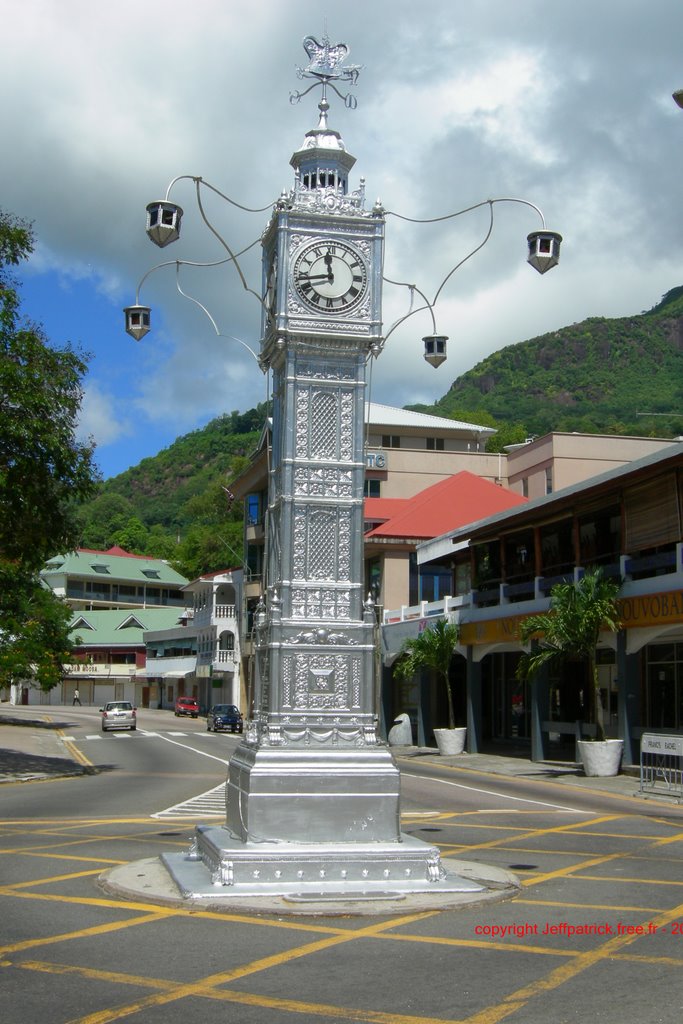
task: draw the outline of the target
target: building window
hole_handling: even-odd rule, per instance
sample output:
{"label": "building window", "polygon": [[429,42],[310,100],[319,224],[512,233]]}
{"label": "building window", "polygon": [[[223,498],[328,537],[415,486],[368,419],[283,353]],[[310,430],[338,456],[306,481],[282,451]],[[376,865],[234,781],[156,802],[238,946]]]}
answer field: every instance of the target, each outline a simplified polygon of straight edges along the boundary
{"label": "building window", "polygon": [[419,582],[418,587],[418,601],[436,602],[448,596],[452,596],[453,588],[453,580],[450,565],[433,562],[418,567]]}
{"label": "building window", "polygon": [[550,466],[545,468],[545,493],[549,494],[553,493],[553,475],[552,466]]}
{"label": "building window", "polygon": [[260,497],[258,493],[252,493],[247,496],[246,505],[247,525],[257,525],[261,522],[260,505]]}
{"label": "building window", "polygon": [[263,569],[263,559],[264,549],[262,545],[247,544],[246,563],[248,571],[248,575],[250,579],[261,576]]}
{"label": "building window", "polygon": [[369,498],[380,498],[380,480],[378,479],[366,478],[364,482],[364,497]]}
{"label": "building window", "polygon": [[396,435],[382,435],[382,448],[401,448],[401,440],[400,436]]}
{"label": "building window", "polygon": [[444,451],[444,438],[426,438],[426,449],[429,451]]}
{"label": "building window", "polygon": [[522,496],[528,499],[529,495],[529,482],[528,477],[523,477],[521,482],[522,486]]}
{"label": "building window", "polygon": [[601,509],[582,515],[579,519],[580,564],[585,566],[618,563],[621,550],[621,516],[619,507],[615,505],[609,508]]}
{"label": "building window", "polygon": [[572,520],[568,519],[543,526],[540,530],[541,560],[541,573],[545,575],[557,575],[569,572],[575,566],[575,561]]}

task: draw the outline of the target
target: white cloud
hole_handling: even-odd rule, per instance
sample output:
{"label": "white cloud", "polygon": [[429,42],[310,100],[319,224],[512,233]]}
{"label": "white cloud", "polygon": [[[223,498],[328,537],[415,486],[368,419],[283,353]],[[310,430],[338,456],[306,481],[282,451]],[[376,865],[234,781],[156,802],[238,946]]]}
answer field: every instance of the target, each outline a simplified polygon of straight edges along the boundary
{"label": "white cloud", "polygon": [[97,383],[90,381],[84,390],[78,425],[78,435],[81,440],[93,438],[98,448],[109,445],[123,437],[130,437],[133,433],[133,425],[122,412],[120,405],[116,398],[102,389]]}
{"label": "white cloud", "polygon": [[[365,65],[355,89],[359,109],[348,110],[332,95],[330,120],[358,161],[352,177],[366,176],[369,204],[379,195],[391,210],[417,217],[437,216],[497,196],[518,196],[536,204],[565,239],[560,267],[541,280],[525,264],[525,236],[539,221],[530,209],[498,206],[492,241],[449,280],[436,310],[439,329],[450,335],[449,360],[437,373],[422,361],[420,338],[432,327],[424,313],[396,331],[373,371],[374,397],[391,402],[430,401],[444,394],[454,377],[496,348],[590,316],[627,314],[645,308],[681,281],[683,118],[670,96],[683,82],[680,54],[683,6],[666,0],[620,0],[618,6],[581,0],[553,6],[539,0],[430,1],[417,12],[413,0],[347,0],[342,13],[326,12],[330,37],[350,43],[352,62]],[[33,276],[55,279],[60,313],[93,356],[87,411],[101,438],[126,438],[124,457],[135,463],[151,431],[165,429],[168,440],[223,411],[248,408],[264,396],[264,378],[239,346],[221,345],[201,311],[177,295],[173,265],[146,279],[141,300],[153,306],[153,332],[138,346],[123,334],[121,306],[134,302],[137,284],[154,262],[216,259],[221,246],[201,227],[190,182],[180,182],[174,191],[186,211],[182,241],[160,253],[144,237],[144,207],[178,174],[200,175],[246,206],[264,205],[293,183],[289,157],[318,118],[315,93],[292,107],[288,95],[302,86],[294,68],[306,62],[300,40],[323,32],[323,16],[292,0],[196,0],[188,11],[165,0],[123,0],[108,6],[85,0],[30,0],[25,4],[0,0],[5,34],[1,76],[5,144],[1,158],[4,208],[34,221],[40,245],[30,265]],[[450,268],[479,243],[487,227],[486,210],[428,228],[387,221],[387,273],[433,293]],[[226,268],[202,276],[184,272],[182,279],[211,312],[220,330],[258,346],[260,319],[256,303]],[[246,215],[210,197],[206,208],[233,248],[259,238],[268,214]],[[385,322],[390,325],[406,308],[405,295],[385,289]],[[258,251],[244,259],[250,282],[259,289]]]}

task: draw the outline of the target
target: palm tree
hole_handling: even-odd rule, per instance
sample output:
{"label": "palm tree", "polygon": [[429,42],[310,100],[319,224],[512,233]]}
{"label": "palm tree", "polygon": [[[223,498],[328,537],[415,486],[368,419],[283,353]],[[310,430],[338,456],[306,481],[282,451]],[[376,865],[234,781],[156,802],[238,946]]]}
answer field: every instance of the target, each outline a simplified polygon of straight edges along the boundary
{"label": "palm tree", "polygon": [[432,670],[444,683],[448,702],[449,729],[455,729],[455,720],[452,697],[449,680],[449,670],[454,651],[459,641],[459,627],[440,618],[434,625],[423,630],[417,637],[406,640],[401,648],[394,672],[400,679],[409,680],[422,669]]}
{"label": "palm tree", "polygon": [[522,643],[527,644],[533,639],[539,640],[532,650],[523,654],[517,669],[517,677],[525,680],[546,664],[571,660],[580,660],[586,663],[591,684],[590,697],[590,716],[595,722],[597,740],[605,739],[604,715],[599,689],[597,666],[597,647],[600,632],[606,630],[615,632],[621,627],[616,602],[621,582],[604,577],[599,567],[586,572],[578,582],[561,582],[552,587],[550,611],[526,618],[522,623],[519,632]]}

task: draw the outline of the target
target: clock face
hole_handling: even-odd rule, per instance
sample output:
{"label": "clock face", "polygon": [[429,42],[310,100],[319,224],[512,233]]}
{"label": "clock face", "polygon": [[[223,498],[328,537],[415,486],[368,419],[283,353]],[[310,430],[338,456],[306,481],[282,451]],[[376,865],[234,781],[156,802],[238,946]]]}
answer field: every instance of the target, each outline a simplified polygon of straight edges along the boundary
{"label": "clock face", "polygon": [[322,313],[332,314],[348,311],[359,303],[365,295],[368,285],[367,265],[359,252],[348,244],[334,240],[323,240],[306,246],[295,259],[293,269],[294,286],[301,301],[311,308]]}

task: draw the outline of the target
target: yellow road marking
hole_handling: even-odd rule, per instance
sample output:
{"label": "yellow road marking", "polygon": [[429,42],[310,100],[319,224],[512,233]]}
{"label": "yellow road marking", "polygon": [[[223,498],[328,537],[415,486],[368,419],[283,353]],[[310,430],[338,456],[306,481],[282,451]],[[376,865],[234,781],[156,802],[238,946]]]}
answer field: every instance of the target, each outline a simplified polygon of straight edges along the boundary
{"label": "yellow road marking", "polygon": [[579,903],[538,899],[526,897],[520,897],[514,901],[516,905],[527,905],[541,907],[550,907],[566,909],[570,909],[612,911],[622,913],[640,913],[648,915],[656,914],[661,911],[661,907],[647,907],[636,905],[621,905],[594,903]]}
{"label": "yellow road marking", "polygon": [[[634,935],[623,935],[613,937],[598,947],[582,953],[555,969],[547,976],[522,987],[509,995],[500,1003],[470,1016],[462,1024],[496,1024],[521,1008],[534,997],[554,990],[601,961],[613,957],[618,951],[642,937]],[[659,915],[653,922],[658,928],[681,916],[683,912],[683,904]]]}
{"label": "yellow road marking", "polygon": [[581,881],[587,881],[619,883],[667,886],[683,886],[683,881],[666,880],[621,876],[613,876],[607,875],[603,876],[581,875]]}
{"label": "yellow road marking", "polygon": [[[196,995],[221,1001],[264,1008],[319,1015],[339,1019],[349,1019],[376,1024],[457,1024],[440,1018],[428,1018],[423,1016],[399,1015],[378,1011],[355,1009],[327,1004],[316,1004],[243,992],[207,987],[196,992]],[[22,969],[57,975],[74,974],[93,980],[171,991],[181,987],[181,983],[94,969],[36,961],[28,961],[16,965]]]}
{"label": "yellow road marking", "polygon": [[[434,911],[406,915],[355,930],[341,932],[286,951],[270,955],[233,969],[216,973],[200,980],[175,987],[173,991],[157,993],[120,1007],[102,1010],[73,1021],[68,1024],[107,1024],[151,1007],[158,1007],[189,996],[212,994],[216,987],[277,967],[318,952],[362,938],[371,937],[390,929],[434,916]],[[388,1024],[403,1024],[399,1016],[383,1014],[373,1019]],[[418,1021],[425,1022],[425,1018],[403,1018],[404,1024],[414,1024]],[[237,1001],[243,1000],[245,995],[235,994]],[[221,993],[220,998],[229,998],[228,993]],[[340,1016],[339,1009],[335,1008],[335,1016]],[[350,1016],[349,1011],[344,1011],[344,1016]],[[279,1006],[286,1001],[276,1001]]]}
{"label": "yellow road marking", "polygon": [[[618,859],[623,859],[622,855],[617,853],[593,858],[589,860],[577,862],[567,866],[522,879],[522,886],[535,885],[552,879],[574,875],[574,873],[582,871],[586,868]],[[582,882],[587,876],[581,875],[577,876]]]}
{"label": "yellow road marking", "polygon": [[77,747],[74,741],[68,740],[64,738],[65,735],[62,730],[58,730],[58,733],[66,750],[74,761],[84,767],[94,767],[94,763]]}
{"label": "yellow road marking", "polygon": [[72,932],[25,940],[0,947],[0,955],[19,952],[31,948],[48,945],[60,942],[104,934],[141,924],[146,924],[154,922],[167,916],[164,912],[159,913],[149,913],[137,918],[130,918],[124,921],[116,922],[94,926]]}
{"label": "yellow road marking", "polygon": [[10,883],[4,888],[15,891],[41,885],[97,875],[101,873],[101,867],[84,871],[68,873],[20,882]]}
{"label": "yellow road marking", "polygon": [[[603,821],[616,820],[623,816],[619,815],[609,815],[604,817],[593,819],[588,822],[578,823],[578,822],[538,829],[530,830],[526,830],[517,835],[519,840],[560,833],[574,834],[578,831],[593,824],[597,824]],[[507,836],[500,839],[465,847],[472,850],[491,849],[509,841],[509,837]]]}
{"label": "yellow road marking", "polygon": [[683,831],[673,836],[668,837],[664,837],[656,841],[655,845],[660,846],[666,845],[677,842],[683,841]]}
{"label": "yellow road marking", "polygon": [[[33,857],[39,859],[45,859],[91,863],[95,863],[106,866],[108,865],[117,866],[130,862],[126,860],[97,857],[89,857],[53,852],[38,852],[32,853],[25,850],[22,853],[22,857]],[[4,851],[0,850],[0,855],[12,855],[15,851]]]}
{"label": "yellow road marking", "polygon": [[50,902],[66,903],[76,906],[90,906],[108,908],[118,910],[124,909],[152,914],[161,918],[174,916],[213,920],[228,923],[248,924],[254,927],[272,928],[332,935],[347,934],[349,929],[320,925],[313,918],[305,921],[261,918],[246,914],[229,913],[205,910],[192,907],[173,907],[163,908],[155,904],[94,897],[84,897],[43,893],[32,893],[14,889],[10,886],[0,887],[0,896],[14,897],[18,899],[29,899]]}
{"label": "yellow road marking", "polygon": [[79,966],[39,961],[22,961],[13,966],[26,970],[58,975],[67,974],[77,975],[89,979],[129,985],[138,985],[142,987],[157,989],[167,988],[181,983],[175,983],[169,980],[152,978],[129,974]]}

